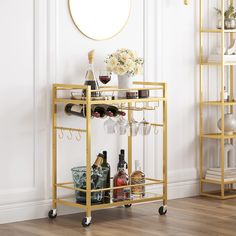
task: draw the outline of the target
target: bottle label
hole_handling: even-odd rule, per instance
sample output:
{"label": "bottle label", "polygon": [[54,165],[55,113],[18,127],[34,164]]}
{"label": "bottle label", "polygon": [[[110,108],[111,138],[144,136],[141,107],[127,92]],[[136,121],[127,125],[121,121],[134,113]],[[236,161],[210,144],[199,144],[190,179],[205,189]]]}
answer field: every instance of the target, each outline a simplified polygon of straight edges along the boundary
{"label": "bottle label", "polygon": [[83,106],[79,105],[74,105],[71,107],[71,111],[79,113],[81,113],[81,112],[83,108]]}

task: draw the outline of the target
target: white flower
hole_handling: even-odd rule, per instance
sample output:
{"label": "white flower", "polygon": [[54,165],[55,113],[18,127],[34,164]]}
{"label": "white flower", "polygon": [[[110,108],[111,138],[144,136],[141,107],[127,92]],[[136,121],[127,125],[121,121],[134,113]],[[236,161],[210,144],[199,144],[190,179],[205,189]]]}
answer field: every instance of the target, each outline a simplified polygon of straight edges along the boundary
{"label": "white flower", "polygon": [[112,68],[118,65],[118,60],[114,57],[112,57],[108,59],[107,64],[108,67]]}
{"label": "white flower", "polygon": [[123,75],[126,73],[130,74],[132,76],[138,74],[139,74],[142,72],[142,68],[143,60],[142,58],[137,57],[136,52],[129,50],[131,49],[121,48],[123,49],[119,49],[115,52],[109,55],[107,59],[105,61],[107,65],[107,70],[114,73],[119,75]]}
{"label": "white flower", "polygon": [[119,55],[119,59],[124,63],[131,57],[126,53],[124,52]]}
{"label": "white flower", "polygon": [[132,61],[134,60],[129,59],[125,62],[125,66],[126,66],[128,71],[130,71],[134,69],[135,65],[136,64]]}
{"label": "white flower", "polygon": [[134,70],[134,74],[137,75],[142,73],[142,66],[138,64],[138,66],[137,64]]}

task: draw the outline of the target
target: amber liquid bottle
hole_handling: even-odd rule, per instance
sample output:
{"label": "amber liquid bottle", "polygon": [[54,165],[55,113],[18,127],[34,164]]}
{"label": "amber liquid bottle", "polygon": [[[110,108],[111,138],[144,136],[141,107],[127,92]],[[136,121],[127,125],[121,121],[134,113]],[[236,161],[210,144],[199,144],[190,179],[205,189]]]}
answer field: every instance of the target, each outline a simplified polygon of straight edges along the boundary
{"label": "amber liquid bottle", "polygon": [[[122,150],[120,155],[119,156],[118,171],[116,175],[114,176],[113,181],[113,186],[116,187],[129,185],[129,177],[126,172],[125,169],[127,169],[127,163],[125,162],[124,155],[124,150]],[[128,188],[114,189],[113,192],[113,200],[114,202],[118,201],[122,201],[130,199],[130,188],[126,187]]]}
{"label": "amber liquid bottle", "polygon": [[[144,184],[145,182],[145,175],[141,170],[141,168],[140,161],[136,160],[135,163],[135,170],[131,175],[131,185],[138,184]],[[145,186],[134,186],[136,187],[131,187],[131,191],[132,197],[136,198],[137,197],[144,197],[145,195]]]}
{"label": "amber liquid bottle", "polygon": [[[108,162],[107,161],[107,151],[103,151],[103,155],[104,155],[103,159],[103,163],[102,163],[101,167],[104,167],[109,169],[108,171],[106,183],[106,188],[110,188],[110,166]],[[104,198],[104,203],[110,203],[110,190],[106,190],[108,191],[105,191]]]}

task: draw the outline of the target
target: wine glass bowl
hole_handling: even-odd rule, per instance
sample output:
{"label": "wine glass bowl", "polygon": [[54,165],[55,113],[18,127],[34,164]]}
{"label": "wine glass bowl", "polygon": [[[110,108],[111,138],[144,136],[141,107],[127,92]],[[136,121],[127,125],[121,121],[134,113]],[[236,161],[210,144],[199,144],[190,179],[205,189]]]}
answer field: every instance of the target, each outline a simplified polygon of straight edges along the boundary
{"label": "wine glass bowl", "polygon": [[100,82],[104,84],[107,84],[111,79],[111,72],[105,71],[100,71],[99,78]]}
{"label": "wine glass bowl", "polygon": [[125,120],[123,116],[120,116],[116,123],[115,127],[113,128],[115,128],[115,132],[120,135],[125,135],[127,131],[128,125],[129,125],[127,121]]}
{"label": "wine glass bowl", "polygon": [[139,129],[139,123],[133,118],[132,118],[130,123],[129,121],[129,128],[128,126],[129,130],[128,128],[129,132],[129,136],[137,136]]}
{"label": "wine glass bowl", "polygon": [[141,123],[140,121],[139,132],[141,135],[149,135],[151,130],[151,124],[144,119],[143,120]]}

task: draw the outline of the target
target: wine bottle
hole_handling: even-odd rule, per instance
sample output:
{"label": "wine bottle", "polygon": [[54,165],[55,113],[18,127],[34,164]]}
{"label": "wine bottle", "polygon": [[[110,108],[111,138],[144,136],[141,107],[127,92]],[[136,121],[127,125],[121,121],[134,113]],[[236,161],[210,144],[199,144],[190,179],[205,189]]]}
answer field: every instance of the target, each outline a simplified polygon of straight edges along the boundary
{"label": "wine bottle", "polygon": [[109,115],[109,112],[108,114],[106,110],[103,106],[97,105],[93,105],[95,106],[92,106],[93,111],[99,113],[100,117],[102,118],[106,116],[107,115]]}
{"label": "wine bottle", "polygon": [[124,112],[119,110],[116,106],[108,105],[106,108],[107,112],[112,112],[114,117],[115,117],[119,115],[124,116],[127,114]]}
{"label": "wine bottle", "polygon": [[[87,106],[83,105],[67,104],[65,107],[65,113],[69,115],[74,115],[82,117],[86,117],[86,107]],[[100,117],[100,113],[97,111],[95,111],[91,109],[91,116],[98,118]]]}
{"label": "wine bottle", "polygon": [[105,106],[103,105],[93,105],[92,108],[93,112],[97,112],[99,113],[101,118],[106,117],[104,116],[108,116],[110,117],[114,116],[113,112],[108,110],[109,111],[107,111]]}
{"label": "wine bottle", "polygon": [[[141,167],[140,162],[139,160],[135,160],[135,170],[131,175],[131,185],[138,184],[144,184],[145,182],[145,174],[141,171]],[[144,185],[142,186],[135,186],[131,188],[131,192],[132,196],[137,197],[143,197],[145,194],[145,187]]]}
{"label": "wine bottle", "polygon": [[[91,86],[91,90],[99,90],[98,83],[95,76],[93,64],[94,58],[94,50],[93,50],[88,53],[88,58],[89,64],[85,77],[85,85],[89,85]],[[91,95],[91,97],[96,97],[100,96],[100,93],[98,92],[92,92]],[[86,96],[86,90],[83,90],[83,96]]]}
{"label": "wine bottle", "polygon": [[[125,169],[126,168],[127,170],[127,163],[125,162],[124,151],[125,150],[121,150],[121,154],[119,156],[118,170],[116,174],[113,179],[113,186],[116,187],[121,186],[125,186],[129,184],[129,177],[126,172]],[[113,192],[113,201],[121,201],[130,199],[130,188],[126,187],[128,188],[123,187],[125,188],[118,189],[114,189]]]}
{"label": "wine bottle", "polygon": [[[106,183],[106,188],[110,188],[110,166],[108,162],[107,161],[107,151],[103,151],[103,156],[104,154],[103,161],[103,162],[101,166],[105,168],[108,168],[108,171]],[[108,191],[105,191],[104,198],[104,203],[109,203],[110,201],[110,190],[106,190]]]}

